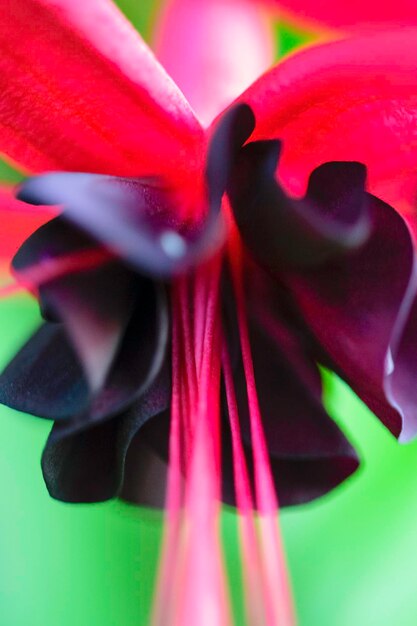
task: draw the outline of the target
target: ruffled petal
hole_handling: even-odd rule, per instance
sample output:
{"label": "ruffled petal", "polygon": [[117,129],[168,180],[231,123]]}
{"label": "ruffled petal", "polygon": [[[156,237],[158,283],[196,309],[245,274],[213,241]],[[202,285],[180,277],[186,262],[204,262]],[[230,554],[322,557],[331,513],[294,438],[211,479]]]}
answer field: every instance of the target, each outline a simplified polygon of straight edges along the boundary
{"label": "ruffled petal", "polygon": [[169,467],[168,452],[163,458],[147,440],[146,433],[149,428],[159,430],[162,425],[165,430],[159,432],[158,438],[166,437],[166,444],[168,448],[169,432],[169,412],[163,412],[147,422],[134,437],[128,450],[125,462],[123,482],[119,497],[130,503],[142,506],[150,506],[162,509],[166,503],[166,494]]}
{"label": "ruffled petal", "polygon": [[0,18],[0,150],[29,171],[43,171],[52,169],[90,171],[134,176],[164,171],[179,176],[199,167],[199,148],[202,132],[186,101],[137,33],[110,0],[86,0],[80,3],[69,0],[9,0],[3,5]]}
{"label": "ruffled petal", "polygon": [[207,124],[272,64],[274,57],[274,40],[272,28],[262,9],[250,0],[168,0],[165,9],[161,12],[157,26],[156,49],[158,57],[179,86],[203,123]]}
{"label": "ruffled petal", "polygon": [[73,428],[84,430],[125,411],[144,394],[160,373],[167,355],[169,330],[168,311],[165,292],[162,286],[147,281],[141,292],[143,299],[139,300],[131,317],[103,385],[97,390],[88,385],[82,367],[63,324],[46,322],[23,347],[0,375],[0,402],[12,408],[50,419],[61,420],[70,418]]}
{"label": "ruffled petal", "polygon": [[[42,284],[39,289],[41,309],[47,318],[58,320],[63,323],[79,356],[92,390],[100,389],[111,367],[136,304],[142,291],[148,293],[146,289],[142,289],[141,281],[130,271],[119,262],[113,261],[98,267],[80,272],[71,272]],[[40,265],[45,258],[51,263],[67,254],[76,254],[92,245],[91,241],[61,218],[56,218],[39,229],[22,246],[13,261],[13,268],[18,275],[34,265]]]}
{"label": "ruffled petal", "polygon": [[391,403],[398,411],[402,418],[403,428],[400,437],[401,441],[409,441],[417,432],[417,386],[415,382],[417,347],[417,300],[415,297],[405,323],[398,338],[394,353],[388,361],[388,368],[386,374],[385,387],[387,395]]}
{"label": "ruffled petal", "polygon": [[80,363],[73,350],[62,325],[46,323],[32,336],[0,375],[0,402],[16,410],[49,419],[67,419],[84,411],[88,406],[90,395],[87,381],[85,377]]}
{"label": "ruffled petal", "polygon": [[183,271],[198,260],[209,254],[220,245],[223,233],[219,214],[220,204],[211,207],[206,222],[197,225],[181,219],[181,210],[177,208],[178,199],[173,191],[156,180],[122,178],[82,173],[52,173],[28,179],[19,190],[19,198],[31,204],[64,204],[64,217],[77,225],[98,241],[138,270],[153,276],[168,276]]}
{"label": "ruffled petal", "polygon": [[296,196],[304,194],[310,172],[326,161],[357,161],[365,164],[369,173],[370,191],[399,210],[414,210],[414,203],[417,192],[417,96],[415,67],[417,63],[417,29],[403,29],[311,47],[291,57],[260,78],[238,99],[253,107],[257,123],[253,139],[280,139],[284,143],[279,172],[280,178]]}
{"label": "ruffled petal", "polygon": [[369,196],[365,191],[366,168],[358,163],[327,163],[314,170],[310,177],[307,192],[301,201],[286,194],[275,178],[275,174],[280,150],[280,143],[276,141],[251,142],[241,150],[228,186],[228,194],[240,234],[246,246],[264,267],[275,272],[286,266],[313,266],[324,262],[330,257],[361,246],[369,234],[370,222],[367,208]]}
{"label": "ruffled petal", "polygon": [[[323,408],[321,378],[311,350],[312,345],[308,336],[301,332],[284,290],[277,290],[266,274],[252,273],[250,266],[245,273],[250,282],[247,291],[249,309],[251,313],[250,336],[256,385],[263,425],[275,482],[281,505],[301,504],[322,495],[336,486],[356,470],[359,462],[354,449]],[[251,463],[251,433],[244,370],[238,347],[233,347],[234,335],[228,331],[230,350],[234,363],[234,382],[243,439],[249,463]],[[225,424],[224,429],[226,439],[223,446],[223,453],[225,466],[224,495],[228,502],[234,502],[230,434]],[[276,305],[274,318],[269,315],[267,304],[273,295]],[[234,323],[229,309],[228,316],[229,324]],[[223,411],[227,416],[227,407],[225,402]]]}
{"label": "ruffled petal", "polygon": [[[170,392],[169,377],[165,369],[150,387],[128,411],[110,420],[101,423],[90,428],[88,423],[70,421],[55,423],[45,447],[42,458],[42,468],[45,481],[50,495],[56,499],[68,502],[96,502],[106,500],[119,494],[123,483],[126,456],[132,439],[145,423],[166,409],[170,400]],[[142,464],[142,471],[146,469]]]}
{"label": "ruffled petal", "polygon": [[320,267],[298,273],[287,273],[280,276],[297,302],[303,322],[313,333],[320,346],[317,358],[334,369],[368,405],[392,432],[403,439],[415,434],[417,430],[414,395],[408,396],[405,387],[400,394],[396,388],[397,381],[389,375],[396,369],[397,359],[406,358],[400,348],[406,325],[417,289],[415,273],[415,255],[410,234],[402,218],[389,206],[374,198],[371,205],[373,232],[368,241],[360,250],[335,259]]}

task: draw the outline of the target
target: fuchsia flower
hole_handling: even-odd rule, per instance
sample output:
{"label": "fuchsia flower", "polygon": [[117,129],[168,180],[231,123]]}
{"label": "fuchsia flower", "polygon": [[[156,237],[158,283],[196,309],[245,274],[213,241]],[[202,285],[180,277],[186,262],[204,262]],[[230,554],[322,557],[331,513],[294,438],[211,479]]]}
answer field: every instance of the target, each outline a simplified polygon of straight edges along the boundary
{"label": "fuchsia flower", "polygon": [[[386,33],[309,49],[264,74],[224,113],[220,113],[224,92],[210,89],[218,64],[209,65],[207,91],[186,87],[205,121],[220,114],[207,130],[146,46],[109,1],[87,0],[77,6],[67,0],[9,0],[0,17],[0,147],[18,166],[37,174],[22,185],[18,197],[33,205],[62,205],[63,212],[31,235],[13,259],[17,278],[37,292],[45,322],[1,374],[0,395],[5,405],[56,420],[43,455],[43,473],[52,496],[71,501],[94,501],[113,497],[122,489],[126,456],[133,438],[170,460],[168,479],[169,522],[160,587],[159,623],[191,624],[210,607],[210,623],[228,623],[219,566],[216,524],[220,495],[236,503],[240,512],[252,623],[276,624],[279,613],[287,624],[292,618],[276,525],[276,487],[283,505],[304,502],[325,493],[351,474],[359,464],[353,449],[323,409],[317,361],[339,373],[397,437],[407,440],[416,434],[415,360],[416,306],[415,254],[409,229],[398,211],[402,212],[413,229],[416,182],[415,30]],[[189,19],[190,2],[182,0],[167,19]],[[252,4],[228,0],[229,8],[253,11]],[[254,532],[252,512],[259,509],[260,534]],[[203,10],[219,8],[218,0],[210,0]],[[182,61],[181,52],[176,62],[180,83]]]}

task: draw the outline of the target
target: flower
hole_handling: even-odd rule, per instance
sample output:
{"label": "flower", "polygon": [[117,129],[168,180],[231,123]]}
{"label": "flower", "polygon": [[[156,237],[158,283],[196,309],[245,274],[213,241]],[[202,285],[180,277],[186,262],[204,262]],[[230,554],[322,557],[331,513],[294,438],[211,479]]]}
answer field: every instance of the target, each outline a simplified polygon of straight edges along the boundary
{"label": "flower", "polygon": [[[0,377],[2,401],[17,409],[57,420],[43,455],[43,470],[51,495],[70,501],[97,500],[114,496],[121,487],[125,457],[132,438],[146,421],[169,410],[170,398],[167,358],[168,315],[165,289],[157,280],[192,267],[209,249],[216,250],[221,239],[219,218],[209,218],[218,211],[226,187],[240,235],[259,266],[246,268],[248,305],[253,308],[250,330],[259,401],[283,504],[308,500],[338,483],[358,467],[354,452],[326,414],[321,404],[319,376],[314,357],[341,373],[398,437],[404,427],[385,390],[384,353],[396,332],[402,334],[404,323],[397,320],[406,298],[411,301],[415,291],[409,287],[413,259],[411,239],[403,222],[391,208],[364,192],[365,169],[357,163],[326,163],[312,172],[305,200],[292,200],[274,179],[281,145],[275,141],[251,141],[235,155],[236,146],[242,145],[255,125],[250,109],[241,104],[224,116],[210,143],[206,179],[212,206],[203,226],[188,228],[186,222],[175,224],[177,202],[160,182],[75,173],[49,174],[28,180],[18,193],[21,199],[36,205],[64,205],[64,213],[39,229],[24,244],[13,261],[17,275],[52,259],[72,258],[105,246],[109,259],[98,258],[99,265],[73,272],[67,270],[40,283],[39,295],[45,323]],[[239,357],[235,373],[238,402],[248,445],[250,441],[243,363]],[[365,360],[365,336],[370,326],[378,336]],[[167,449],[158,422],[156,449]],[[292,465],[312,466],[306,473],[292,475]],[[391,275],[391,299],[386,298],[384,278]],[[355,363],[358,345],[362,345],[361,364]],[[370,218],[374,231],[365,246]],[[232,309],[243,304],[229,295]],[[365,212],[371,197],[371,219]],[[395,245],[395,264],[389,261]],[[229,347],[239,355],[238,344]],[[400,396],[398,406],[408,403]]]}
{"label": "flower", "polygon": [[[220,597],[217,577],[194,577],[200,558],[216,573],[215,504],[220,494],[220,429],[232,443],[224,448],[226,498],[231,499],[228,476],[233,473],[238,510],[244,515],[253,508],[245,451],[252,449],[256,504],[261,514],[261,560],[274,581],[283,581],[275,528],[276,502],[271,484],[274,477],[285,504],[307,501],[334,487],[358,466],[354,451],[323,409],[317,360],[341,374],[395,435],[405,440],[416,434],[414,385],[415,255],[408,227],[396,209],[404,213],[412,228],[415,187],[415,31],[392,32],[305,50],[259,78],[207,131],[198,121],[187,102],[146,47],[109,2],[87,0],[78,8],[66,0],[11,0],[0,18],[0,46],[10,54],[0,57],[0,82],[3,86],[0,111],[1,149],[21,165],[37,173],[61,170],[29,179],[20,190],[21,200],[37,204],[63,204],[64,212],[30,237],[14,259],[15,273],[38,292],[45,323],[4,371],[0,381],[2,400],[8,405],[57,420],[44,453],[43,470],[53,496],[72,501],[105,499],[120,491],[127,450],[136,432],[144,426],[146,444],[166,455],[164,420],[170,404],[170,461],[174,469],[168,477],[169,507],[175,539],[181,501],[195,522],[187,537],[198,550],[184,552],[191,564],[186,570],[187,590],[205,584]],[[189,593],[182,616],[195,616],[199,593]],[[168,342],[168,309],[171,313],[172,340]],[[253,536],[247,526],[246,547],[251,548]],[[268,607],[276,601],[267,584]],[[167,562],[182,564],[169,550]],[[200,528],[211,529],[200,542]],[[369,170],[369,184],[365,190],[365,167]]]}
{"label": "flower", "polygon": [[[50,97],[55,99],[51,124],[42,121],[42,148],[27,121],[27,135],[15,132],[12,125],[2,137],[5,150],[33,168],[49,169],[58,158],[63,169],[77,162],[82,168],[86,158],[105,174],[109,170],[126,178],[118,179],[103,175],[59,174],[27,182],[22,193],[24,199],[44,204],[64,204],[72,226],[60,217],[46,225],[25,244],[14,262],[17,270],[38,262],[45,253],[52,257],[95,247],[97,240],[128,262],[129,268],[115,261],[40,287],[41,302],[47,317],[51,309],[64,322],[81,359],[91,388],[96,392],[106,381],[110,386],[119,343],[122,347],[118,357],[127,360],[118,382],[131,401],[141,396],[142,385],[149,389],[148,371],[153,371],[153,379],[163,360],[161,355],[167,342],[166,304],[163,304],[163,289],[156,282],[132,272],[132,266],[157,277],[182,264],[182,256],[170,258],[161,247],[154,247],[162,233],[168,246],[184,246],[184,238],[178,234],[178,225],[166,227],[165,219],[180,219],[172,206],[179,196],[183,205],[188,207],[188,217],[201,211],[204,167],[201,164],[207,142],[187,106],[142,43],[108,7],[101,8],[93,0],[76,13],[63,1],[58,16],[56,4],[25,2],[18,9],[13,4],[8,8],[10,19],[2,22],[2,29],[27,19],[27,35],[32,46],[39,51],[39,70],[50,67],[77,44],[85,48],[85,31],[102,51],[101,36],[113,31],[142,58],[143,76],[149,82],[147,91],[132,78],[130,63],[120,50],[113,51],[132,88],[136,86],[138,104],[127,98],[126,89],[112,91],[104,68],[109,67],[109,79],[115,70],[101,54],[95,58],[90,51],[81,66],[104,81],[99,93],[113,94],[114,113],[133,107],[130,116],[117,114],[119,125],[116,148],[104,162],[100,154],[116,116],[109,117],[103,108],[96,109],[97,93],[92,96],[85,81],[77,81],[77,99],[88,106],[83,117],[71,115],[70,101],[64,99],[69,88],[74,88],[72,72],[80,70],[78,57],[69,57],[69,76],[63,80],[59,90],[50,86],[58,77],[50,73],[47,83],[34,83],[33,68],[24,65],[17,81],[30,81],[40,95],[50,89]],[[408,182],[414,178],[404,166],[412,157],[412,149],[404,143],[410,122],[404,114],[397,120],[395,136],[391,129],[394,127],[385,123],[388,111],[408,109],[411,113],[413,102],[410,77],[412,59],[401,57],[398,62],[396,52],[405,44],[396,33],[384,35],[385,49],[380,51],[381,35],[356,40],[355,55],[349,41],[305,51],[257,81],[241,98],[255,110],[256,126],[252,153],[248,148],[239,156],[239,168],[246,168],[238,190],[234,182],[230,191],[235,216],[243,240],[268,270],[283,280],[279,268],[285,256],[302,248],[304,252],[307,237],[317,237],[303,231],[296,233],[301,224],[286,224],[279,246],[274,242],[267,249],[267,234],[284,227],[275,212],[280,203],[288,206],[287,212],[299,206],[285,197],[272,176],[276,145],[257,141],[266,137],[280,136],[285,143],[279,170],[289,185],[299,192],[305,176],[327,158],[359,159],[369,165],[371,186],[396,204],[398,193],[392,194],[392,183],[403,185],[400,173]],[[391,306],[389,321],[374,342],[376,355],[370,347],[368,361],[359,364],[357,348],[366,338],[359,332],[365,320],[376,330],[378,317],[371,317],[370,304],[366,299],[359,310],[336,310],[337,297],[343,304],[349,300],[334,291],[331,280],[321,284],[322,293],[315,286],[324,268],[310,276],[312,269],[306,268],[303,276],[295,275],[284,280],[296,295],[296,305],[322,347],[314,355],[340,372],[397,435],[401,432],[400,415],[385,396],[385,375],[381,359],[387,354],[393,333],[400,332],[395,325],[405,291],[402,283],[392,302],[381,292],[379,274],[357,288],[372,297],[375,316],[380,307],[385,316]],[[51,492],[67,499],[85,499],[57,485],[55,463],[62,469],[63,439],[74,448],[74,433],[128,408],[124,400],[116,409],[105,404],[114,400],[106,386],[102,390],[105,400],[98,394],[97,409],[86,418],[87,386],[59,326],[49,321],[6,371],[2,380],[4,402],[45,417],[79,417],[56,425],[47,446],[43,466]],[[121,446],[123,452],[113,450],[103,434],[101,448],[106,448],[119,480],[112,479],[112,489],[100,487],[98,477],[91,483],[107,497],[114,494],[120,485],[126,451],[134,431],[146,420],[140,415]],[[329,186],[329,178],[336,172],[347,189],[335,189],[333,193],[348,193],[350,168],[359,166],[329,164],[311,174],[311,192],[315,203],[319,185]],[[277,458],[291,458],[291,463],[304,465],[306,456],[328,460],[344,439],[321,454],[312,438],[300,454],[282,449]],[[125,335],[144,335],[148,344],[148,368],[138,364],[139,372],[131,371],[133,359]],[[384,140],[390,158],[385,159],[381,173],[373,142],[364,143],[358,140],[364,124],[371,120],[375,135]],[[401,108],[396,102],[381,99],[374,105],[363,109],[367,96],[373,103],[376,93],[384,94],[387,72],[401,97]],[[357,88],[345,94],[342,107],[337,105],[338,124],[329,116],[328,102],[334,102],[340,84],[348,78]],[[254,222],[247,217],[253,191],[258,199],[269,189],[271,196],[261,205],[270,211]],[[31,115],[22,97],[14,117],[18,120],[25,112],[35,123],[45,101],[37,97]],[[219,140],[222,147],[211,148],[212,170],[224,168],[226,139]],[[403,254],[398,257],[398,267],[391,269],[407,278],[410,262],[404,250],[408,250],[407,242],[402,244]],[[316,406],[320,416],[316,419],[334,425],[323,418],[319,386],[312,393],[306,391],[308,402]],[[47,401],[42,396],[43,367],[49,367],[62,375],[49,377]],[[319,322],[325,310],[327,323],[333,323],[333,334],[340,335],[342,328],[347,337],[329,341],[329,329]],[[63,49],[54,47],[57,29],[66,29]],[[78,478],[75,483],[89,490],[77,463],[71,463]],[[63,345],[60,350],[52,349],[53,359],[49,363],[42,355],[47,346]],[[149,417],[167,408],[166,392],[157,408],[149,408]],[[37,20],[56,20],[52,29],[37,30]],[[144,291],[148,310],[138,312],[136,301]],[[65,122],[58,144],[53,131],[62,116]],[[90,437],[82,434],[80,444],[88,462],[91,458],[86,442]],[[155,102],[155,94],[164,90],[167,107]],[[338,273],[358,275],[358,269],[352,260],[352,270],[337,268]],[[149,321],[139,330],[131,320],[143,316]],[[318,377],[313,362],[300,364],[298,368],[309,368],[310,374]],[[75,154],[66,137],[83,142]],[[140,135],[130,132],[133,122],[142,120]],[[93,32],[87,31],[95,15],[101,27]],[[4,79],[10,76],[13,57],[3,72]],[[297,501],[290,488],[284,501]],[[266,420],[273,440],[274,419]],[[132,172],[141,173],[142,179],[127,179]],[[114,437],[112,421],[103,427]],[[69,380],[64,380],[66,393],[62,395],[63,377],[70,371]],[[342,284],[355,293],[350,281],[346,278]],[[160,177],[154,182],[145,179],[151,173]],[[290,242],[288,251],[279,250],[286,240]],[[5,97],[5,109],[16,100]],[[133,164],[130,155],[134,150],[139,156]],[[355,105],[365,114],[359,121]],[[213,230],[200,240],[211,241]],[[387,166],[391,163],[400,174],[392,173]],[[157,214],[158,222],[149,214],[149,207]],[[52,384],[57,405],[51,402]],[[96,326],[99,319],[103,327],[101,335]],[[96,442],[97,459],[103,451]],[[329,474],[329,485],[339,482]],[[261,386],[269,377],[258,376]],[[128,151],[121,149],[124,140],[129,145]],[[219,186],[213,173],[211,186]],[[84,142],[87,132],[90,137],[90,146]],[[143,216],[134,212],[143,205]],[[304,376],[295,375],[300,386]],[[345,475],[357,465],[354,460]],[[67,367],[66,358],[72,361],[72,367]],[[264,371],[265,363],[254,370]],[[347,457],[354,459],[348,446]],[[301,500],[312,497],[306,492]],[[309,72],[309,63],[317,69]],[[352,182],[352,194],[358,191]],[[253,189],[246,182],[253,179]],[[343,132],[342,122],[350,133]],[[296,407],[295,399],[287,403]],[[372,71],[372,84],[367,79]],[[328,228],[315,223],[315,228]],[[23,362],[28,370],[22,373]],[[243,221],[239,211],[247,216]]]}

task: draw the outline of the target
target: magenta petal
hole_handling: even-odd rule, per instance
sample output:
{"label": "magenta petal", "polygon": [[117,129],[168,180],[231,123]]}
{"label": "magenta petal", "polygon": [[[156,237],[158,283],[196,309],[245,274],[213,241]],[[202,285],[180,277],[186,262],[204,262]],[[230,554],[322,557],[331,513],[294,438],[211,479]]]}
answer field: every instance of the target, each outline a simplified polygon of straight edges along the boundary
{"label": "magenta petal", "polygon": [[7,228],[0,229],[0,261],[9,261],[26,238],[36,229],[55,215],[55,210],[50,207],[31,207],[17,200],[14,196],[14,190],[11,186],[0,185],[0,220],[1,224],[7,224]]}
{"label": "magenta petal", "polygon": [[417,107],[416,85],[417,41],[417,29],[408,28],[314,46],[299,52],[273,68],[252,85],[239,99],[254,110],[257,122],[254,139],[279,139],[284,143],[279,177],[297,196],[304,193],[310,173],[320,164],[329,161],[357,161],[365,164],[368,170],[370,191],[399,210],[407,209],[414,212],[417,183],[416,165],[417,159],[417,145],[415,138]]}
{"label": "magenta petal", "polygon": [[132,176],[159,172],[180,174],[196,167],[202,132],[187,102],[137,33],[110,0],[85,0],[81,3],[70,0],[6,0],[0,13],[0,150],[30,171],[43,171],[52,169],[90,171]]}
{"label": "magenta petal", "polygon": [[313,23],[317,22],[314,26],[323,25],[353,29],[363,28],[378,25],[396,25],[400,24],[407,25],[417,22],[417,6],[414,0],[385,0],[381,2],[377,0],[338,0],[267,0],[268,4],[275,7],[280,12],[288,10],[290,18],[298,20],[305,20]]}

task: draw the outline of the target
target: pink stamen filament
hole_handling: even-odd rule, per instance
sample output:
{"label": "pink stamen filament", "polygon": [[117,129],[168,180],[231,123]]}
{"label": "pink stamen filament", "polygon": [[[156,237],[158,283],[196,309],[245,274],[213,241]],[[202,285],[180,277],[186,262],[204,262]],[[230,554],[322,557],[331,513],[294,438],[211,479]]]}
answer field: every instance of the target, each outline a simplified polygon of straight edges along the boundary
{"label": "pink stamen filament", "polygon": [[[167,521],[154,621],[159,626],[183,626],[190,624],[227,626],[231,623],[219,540],[220,486],[219,398],[217,392],[220,382],[219,327],[219,305],[220,257],[210,260],[210,271],[202,267],[201,273],[193,280],[202,287],[197,298],[192,297],[182,278],[178,280],[173,290],[173,414],[170,441],[172,456],[167,499]],[[194,319],[190,319],[191,301],[193,301]],[[185,465],[181,467],[181,458],[186,458]],[[184,480],[184,493],[181,485]]]}
{"label": "pink stamen filament", "polygon": [[245,306],[241,243],[232,224],[228,253],[237,310],[238,326],[247,390],[254,464],[256,511],[243,446],[234,387],[233,375],[226,343],[221,336],[221,307],[219,301],[222,255],[198,267],[194,275],[177,279],[172,291],[173,311],[173,380],[172,413],[166,523],[153,624],[157,626],[228,626],[232,623],[225,581],[225,572],[222,560],[219,533],[221,484],[220,423],[220,375],[223,370],[232,436],[232,446],[237,507],[239,518],[247,612],[250,626],[291,626],[295,623],[278,523],[278,506],[262,424],[256,389]]}
{"label": "pink stamen filament", "polygon": [[229,259],[236,302],[236,306],[243,364],[245,374],[250,420],[254,470],[256,501],[259,513],[257,521],[263,567],[267,616],[267,623],[273,626],[292,626],[295,622],[294,614],[287,572],[278,523],[278,506],[263,427],[256,387],[250,343],[244,293],[242,259],[242,248],[238,234],[235,230],[229,240]]}
{"label": "pink stamen filament", "polygon": [[246,608],[249,625],[265,626],[268,622],[265,613],[265,604],[261,558],[255,524],[254,508],[248,469],[244,453],[233,379],[233,374],[226,345],[223,343],[222,356],[222,362],[232,440],[234,474],[237,510],[239,514],[238,520],[240,533]]}

